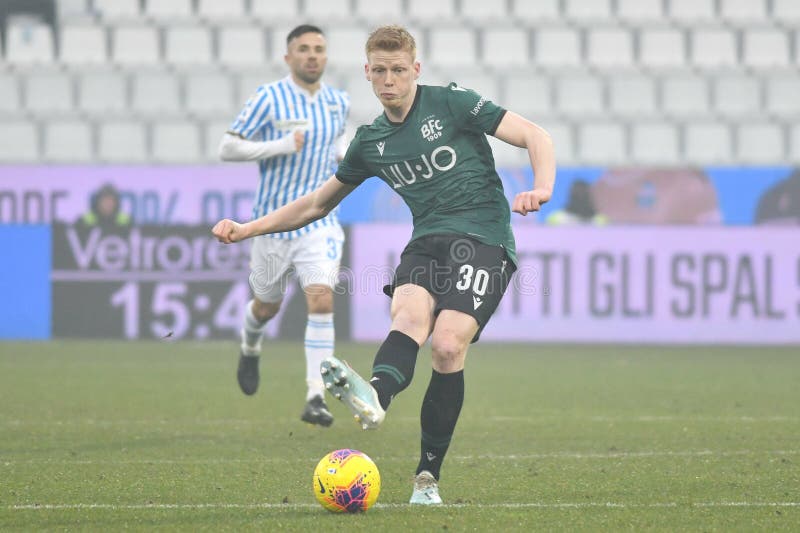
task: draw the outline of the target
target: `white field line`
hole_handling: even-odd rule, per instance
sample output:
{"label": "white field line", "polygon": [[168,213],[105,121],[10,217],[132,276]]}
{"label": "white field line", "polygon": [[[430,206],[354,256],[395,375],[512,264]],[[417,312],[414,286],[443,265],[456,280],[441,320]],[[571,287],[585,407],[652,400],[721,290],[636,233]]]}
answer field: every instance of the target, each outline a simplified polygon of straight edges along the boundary
{"label": "white field line", "polygon": [[[596,508],[627,509],[676,508],[722,508],[733,507],[748,508],[771,507],[800,507],[800,502],[749,502],[745,501],[727,502],[694,502],[684,503],[672,502],[634,503],[608,502],[536,502],[514,503],[465,503],[445,504],[439,507],[444,509],[473,508],[494,508],[517,509],[531,508],[548,509],[573,509]],[[322,510],[318,504],[304,503],[262,503],[248,504],[226,503],[168,504],[120,504],[78,503],[76,504],[22,504],[5,506],[5,510],[14,511],[83,510],[109,510],[113,511],[132,510],[164,510],[271,509],[284,510],[317,509]],[[374,509],[386,509],[409,508],[410,504],[387,504],[377,503]]]}
{"label": "white field line", "polygon": [[[554,452],[550,453],[457,455],[448,456],[448,460],[462,461],[483,460],[509,461],[553,459],[601,460],[608,459],[628,459],[670,457],[726,457],[771,455],[780,456],[800,455],[800,450],[741,450],[725,451],[703,450],[669,451],[607,452]],[[317,458],[301,457],[273,457],[265,456],[260,458],[242,459],[209,458],[205,459],[64,459],[53,458],[16,460],[0,457],[0,466],[30,465],[35,464],[77,465],[129,465],[133,464],[148,465],[207,465],[230,464],[261,464],[266,463],[315,462]],[[377,461],[405,461],[416,459],[416,456],[372,456]]]}
{"label": "white field line", "polygon": [[[653,423],[676,422],[729,423],[774,423],[779,422],[800,423],[800,417],[784,416],[737,416],[731,417],[699,416],[645,415],[628,417],[622,416],[572,416],[568,415],[553,415],[517,417],[513,416],[488,416],[472,415],[464,418],[470,422],[477,420],[489,422],[528,423],[544,423],[569,420],[580,422],[611,423]],[[103,427],[136,426],[171,426],[188,424],[203,426],[255,425],[259,422],[250,419],[85,419],[52,420],[42,419],[0,419],[0,425],[11,426],[92,426]],[[419,423],[419,417],[395,417],[394,421]],[[275,419],[281,422],[296,422],[294,418]]]}

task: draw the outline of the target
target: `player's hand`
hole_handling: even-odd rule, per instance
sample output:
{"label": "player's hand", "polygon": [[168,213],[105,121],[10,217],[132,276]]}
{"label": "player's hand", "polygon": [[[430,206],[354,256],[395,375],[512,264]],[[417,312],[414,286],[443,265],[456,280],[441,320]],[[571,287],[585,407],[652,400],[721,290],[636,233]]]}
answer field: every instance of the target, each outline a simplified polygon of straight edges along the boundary
{"label": "player's hand", "polygon": [[305,144],[305,131],[301,129],[296,129],[293,131],[294,143],[296,152],[300,152]]}
{"label": "player's hand", "polygon": [[512,211],[525,216],[530,212],[539,211],[541,205],[550,200],[551,192],[547,190],[534,188],[533,190],[521,192],[516,195],[512,207]]}
{"label": "player's hand", "polygon": [[214,226],[212,230],[213,235],[222,243],[229,244],[240,241],[245,237],[242,225],[230,219],[223,219]]}

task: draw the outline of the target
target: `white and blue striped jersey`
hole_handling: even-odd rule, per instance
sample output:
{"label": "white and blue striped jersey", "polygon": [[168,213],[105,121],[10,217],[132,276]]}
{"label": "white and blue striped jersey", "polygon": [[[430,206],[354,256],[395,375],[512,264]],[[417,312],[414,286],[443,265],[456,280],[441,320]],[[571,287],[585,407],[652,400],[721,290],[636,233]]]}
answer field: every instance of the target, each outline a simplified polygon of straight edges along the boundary
{"label": "white and blue striped jersey", "polygon": [[[306,139],[302,150],[293,154],[276,156],[259,161],[260,179],[256,194],[253,217],[258,218],[316,189],[334,173],[336,162],[336,139],[344,134],[350,103],[346,93],[323,84],[313,96],[287,76],[281,80],[260,86],[244,107],[228,131],[254,141],[269,141],[278,139],[289,134],[298,127],[306,130]],[[319,227],[338,224],[337,209],[325,217],[295,231],[272,234],[273,237],[289,239],[305,234]]]}

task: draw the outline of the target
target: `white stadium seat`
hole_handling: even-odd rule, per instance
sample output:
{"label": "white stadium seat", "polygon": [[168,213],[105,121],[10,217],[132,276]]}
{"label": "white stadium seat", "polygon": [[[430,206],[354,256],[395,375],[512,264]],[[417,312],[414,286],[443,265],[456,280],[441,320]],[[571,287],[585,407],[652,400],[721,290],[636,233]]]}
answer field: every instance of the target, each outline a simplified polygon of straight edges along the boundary
{"label": "white stadium seat", "polygon": [[185,106],[187,111],[193,115],[207,117],[224,115],[232,117],[239,111],[234,102],[234,93],[230,76],[225,73],[197,73],[187,74],[184,78]]}
{"label": "white stadium seat", "polygon": [[49,122],[44,128],[44,157],[48,162],[81,163],[89,162],[94,158],[92,138],[92,129],[90,124],[82,120],[58,120]]}
{"label": "white stadium seat", "polygon": [[660,0],[617,0],[617,15],[620,20],[627,22],[640,24],[641,23],[662,22],[664,17],[664,3]]}
{"label": "white stadium seat", "polygon": [[607,27],[605,28],[593,28],[587,31],[587,62],[595,67],[608,68],[631,67],[633,63],[633,41],[631,33],[626,28],[616,27]]}
{"label": "white stadium seat", "polygon": [[527,150],[511,145],[488,134],[487,139],[491,148],[495,164],[498,168],[511,167],[530,166],[529,158]]}
{"label": "white stadium seat", "polygon": [[54,41],[52,28],[36,19],[28,17],[10,17],[7,23],[5,42],[5,58],[9,64],[24,65],[39,65],[52,63],[54,59]]}
{"label": "white stadium seat", "polygon": [[397,21],[403,16],[403,4],[402,0],[382,0],[378,2],[374,0],[355,0],[355,8],[354,15],[364,20],[372,25],[390,23]]}
{"label": "white stadium seat", "polygon": [[145,14],[153,19],[158,20],[186,19],[194,15],[193,11],[192,0],[145,0]]}
{"label": "white stadium seat", "polygon": [[120,114],[128,110],[127,95],[127,81],[124,74],[111,70],[84,71],[78,82],[78,109],[91,115],[104,116],[110,114]]}
{"label": "white stadium seat", "polygon": [[561,21],[559,0],[511,0],[511,14],[509,18],[533,25],[537,25],[543,22]]}
{"label": "white stadium seat", "polygon": [[746,164],[773,164],[784,161],[785,154],[784,149],[784,138],[781,126],[773,123],[754,123],[748,122],[737,126],[737,155],[740,162]]}
{"label": "white stadium seat", "polygon": [[603,21],[611,17],[611,0],[564,0],[564,16],[569,19],[579,22],[594,23]]}
{"label": "white stadium seat", "polygon": [[715,0],[669,0],[669,16],[680,23],[687,24],[705,23],[714,21],[717,15],[715,5]]}
{"label": "white stadium seat", "polygon": [[88,0],[57,0],[56,5],[58,16],[58,20],[63,23],[65,21],[72,19],[84,19],[90,15]]}
{"label": "white stadium seat", "polygon": [[609,110],[618,115],[633,118],[654,115],[657,111],[656,84],[650,76],[628,75],[626,76],[612,76],[608,81],[609,101]]}
{"label": "white stadium seat", "polygon": [[758,68],[777,68],[788,67],[790,63],[790,42],[788,34],[784,30],[777,28],[761,28],[757,29],[747,29],[743,31],[743,53],[742,62],[747,66]]}
{"label": "white stadium seat", "polygon": [[456,15],[455,0],[438,0],[434,1],[428,0],[407,0],[407,16],[416,22],[440,24],[444,21],[449,21],[454,19]]}
{"label": "white stadium seat", "polygon": [[535,62],[537,66],[557,68],[562,67],[575,67],[581,64],[581,49],[579,32],[571,28],[562,27],[536,29],[534,33],[535,48]]}
{"label": "white stadium seat", "polygon": [[258,19],[269,22],[274,25],[277,22],[283,22],[289,24],[296,21],[300,14],[298,4],[298,0],[251,0],[251,14]]}
{"label": "white stadium seat", "polygon": [[791,75],[782,75],[768,78],[766,82],[766,111],[778,118],[783,119],[792,118],[796,120],[800,115],[800,98],[797,97],[800,93],[800,76],[795,74]]}
{"label": "white stadium seat", "polygon": [[781,23],[796,26],[800,25],[800,3],[796,0],[772,0],[772,14],[773,20],[781,22]]}
{"label": "white stadium seat", "polygon": [[0,77],[0,114],[17,113],[22,106],[20,85],[18,76],[2,74]]}
{"label": "white stadium seat", "polygon": [[729,75],[719,77],[714,80],[714,91],[712,100],[716,111],[727,117],[742,117],[755,116],[761,114],[761,90],[760,81],[751,77]]}
{"label": "white stadium seat", "polygon": [[611,122],[593,122],[589,121],[581,124],[579,128],[579,135],[580,159],[584,164],[595,165],[616,165],[625,162],[627,158],[627,141],[625,128],[622,124]]}
{"label": "white stadium seat", "polygon": [[464,66],[473,66],[477,64],[477,44],[475,32],[468,28],[439,27],[429,35],[429,48],[427,56],[429,64],[441,67]]}
{"label": "white stadium seat", "polygon": [[556,119],[542,118],[534,121],[540,126],[546,130],[552,138],[558,164],[567,166],[576,164],[578,161],[575,146],[575,138],[573,128],[569,122]]}
{"label": "white stadium seat", "polygon": [[577,119],[581,119],[587,116],[602,114],[605,110],[602,82],[596,77],[581,75],[576,76],[566,76],[558,79],[555,93],[557,110]]}
{"label": "white stadium seat", "polygon": [[686,39],[682,30],[668,27],[641,29],[639,36],[639,64],[643,67],[649,69],[667,69],[684,68],[686,64]]}
{"label": "white stadium seat", "polygon": [[112,56],[114,62],[123,66],[142,65],[152,65],[160,62],[159,32],[153,26],[120,26],[113,29]]}
{"label": "white stadium seat", "polygon": [[492,27],[488,22],[507,21],[509,16],[506,2],[492,2],[484,0],[461,0],[459,14],[466,20],[487,28]]}
{"label": "white stadium seat", "polygon": [[147,151],[146,128],[140,121],[114,120],[102,123],[98,128],[97,136],[98,148],[98,157],[101,161],[115,163],[138,163],[146,161],[148,156]]}
{"label": "white stadium seat", "polygon": [[35,113],[44,115],[59,114],[65,114],[71,112],[74,106],[74,88],[72,80],[68,75],[57,71],[48,72],[32,71],[27,77],[24,85],[25,89],[26,109]]}
{"label": "white stadium seat", "polygon": [[738,63],[737,54],[737,48],[735,35],[732,31],[722,28],[697,28],[692,33],[692,63],[698,67],[707,68],[735,67]]}
{"label": "white stadium seat", "polygon": [[314,22],[318,25],[324,24],[329,25],[340,22],[352,20],[352,11],[350,5],[350,0],[304,0],[304,19]]}
{"label": "white stadium seat", "polygon": [[710,106],[708,85],[704,78],[690,75],[680,75],[666,78],[662,83],[662,111],[667,115],[673,117],[696,117],[708,114]]}
{"label": "white stadium seat", "polygon": [[684,134],[685,158],[695,164],[709,165],[722,164],[730,161],[732,156],[732,134],[728,125],[716,122],[692,122],[686,125]]}
{"label": "white stadium seat", "polygon": [[365,28],[354,26],[350,27],[346,26],[338,26],[330,29],[326,34],[328,47],[328,64],[334,67],[338,67],[349,72],[352,75],[359,75],[363,73],[363,66],[366,62],[366,57],[364,49],[365,43],[368,36],[368,32]]}
{"label": "white stadium seat", "polygon": [[197,15],[202,18],[211,21],[235,19],[246,20],[245,0],[227,0],[223,1],[215,0],[197,0]]}
{"label": "white stadium seat", "polygon": [[0,162],[9,163],[34,162],[39,158],[38,141],[39,136],[36,124],[29,120],[23,120],[19,121],[11,120],[4,120],[2,129],[0,127]]}
{"label": "white stadium seat", "polygon": [[59,56],[62,63],[69,65],[104,65],[108,60],[106,34],[103,26],[82,24],[80,25],[62,25],[60,32],[60,52]]}
{"label": "white stadium seat", "polygon": [[790,162],[796,166],[800,166],[800,123],[795,123],[790,127],[788,153],[787,155]]}
{"label": "white stadium seat", "polygon": [[756,24],[766,22],[768,18],[767,0],[719,0],[719,15],[721,19],[729,22],[746,26],[752,24]]}
{"label": "white stadium seat", "polygon": [[645,165],[673,164],[680,159],[680,146],[678,129],[672,124],[665,122],[639,122],[632,125],[630,134],[632,162]]}
{"label": "white stadium seat", "polygon": [[485,66],[502,68],[525,65],[529,62],[530,58],[529,48],[530,44],[529,34],[526,30],[509,27],[493,27],[483,32],[482,61]]}
{"label": "white stadium seat", "polygon": [[196,163],[201,154],[199,133],[198,128],[194,122],[182,121],[166,121],[153,124],[152,133],[152,154],[154,161],[162,163]]}
{"label": "white stadium seat", "polygon": [[261,66],[267,61],[266,40],[264,33],[259,27],[249,26],[226,26],[220,28],[217,35],[218,47],[218,60],[221,64],[231,67],[244,67]]}
{"label": "white stadium seat", "polygon": [[209,30],[201,26],[172,26],[165,31],[165,60],[169,63],[177,65],[206,65],[211,62],[212,52],[211,36]]}
{"label": "white stadium seat", "polygon": [[220,162],[219,157],[219,144],[224,134],[229,128],[231,121],[227,119],[209,119],[204,124],[202,128],[203,142],[204,147],[203,154],[208,162]]}
{"label": "white stadium seat", "polygon": [[93,0],[93,4],[94,12],[105,20],[113,20],[136,19],[141,16],[140,0]]}
{"label": "white stadium seat", "polygon": [[179,112],[181,108],[181,100],[178,80],[175,75],[164,71],[141,71],[133,76],[131,85],[132,101],[132,109],[143,115],[153,115],[174,114]]}

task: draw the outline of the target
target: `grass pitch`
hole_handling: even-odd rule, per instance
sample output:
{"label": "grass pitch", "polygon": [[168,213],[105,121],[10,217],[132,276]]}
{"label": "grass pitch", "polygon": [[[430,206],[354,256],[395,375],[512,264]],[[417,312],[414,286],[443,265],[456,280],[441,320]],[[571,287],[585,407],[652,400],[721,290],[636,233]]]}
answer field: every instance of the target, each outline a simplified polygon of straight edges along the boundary
{"label": "grass pitch", "polygon": [[[235,381],[236,343],[55,342],[0,344],[0,530],[282,530],[413,531],[450,530],[800,530],[800,354],[796,348],[740,348],[568,347],[477,344],[468,355],[465,405],[441,476],[440,491],[447,505],[431,510],[407,506],[419,445],[419,406],[430,374],[429,348],[422,348],[413,385],[395,400],[383,426],[375,432],[362,432],[338,402],[328,399],[337,420],[330,429],[313,428],[298,421],[305,395],[302,343],[269,343],[262,361],[262,386],[254,398],[241,395]],[[334,515],[320,508],[312,493],[311,473],[318,460],[332,449],[358,448],[374,458],[382,474],[382,490],[377,506],[364,515]],[[368,371],[376,346],[338,344],[337,353],[363,372]]]}

